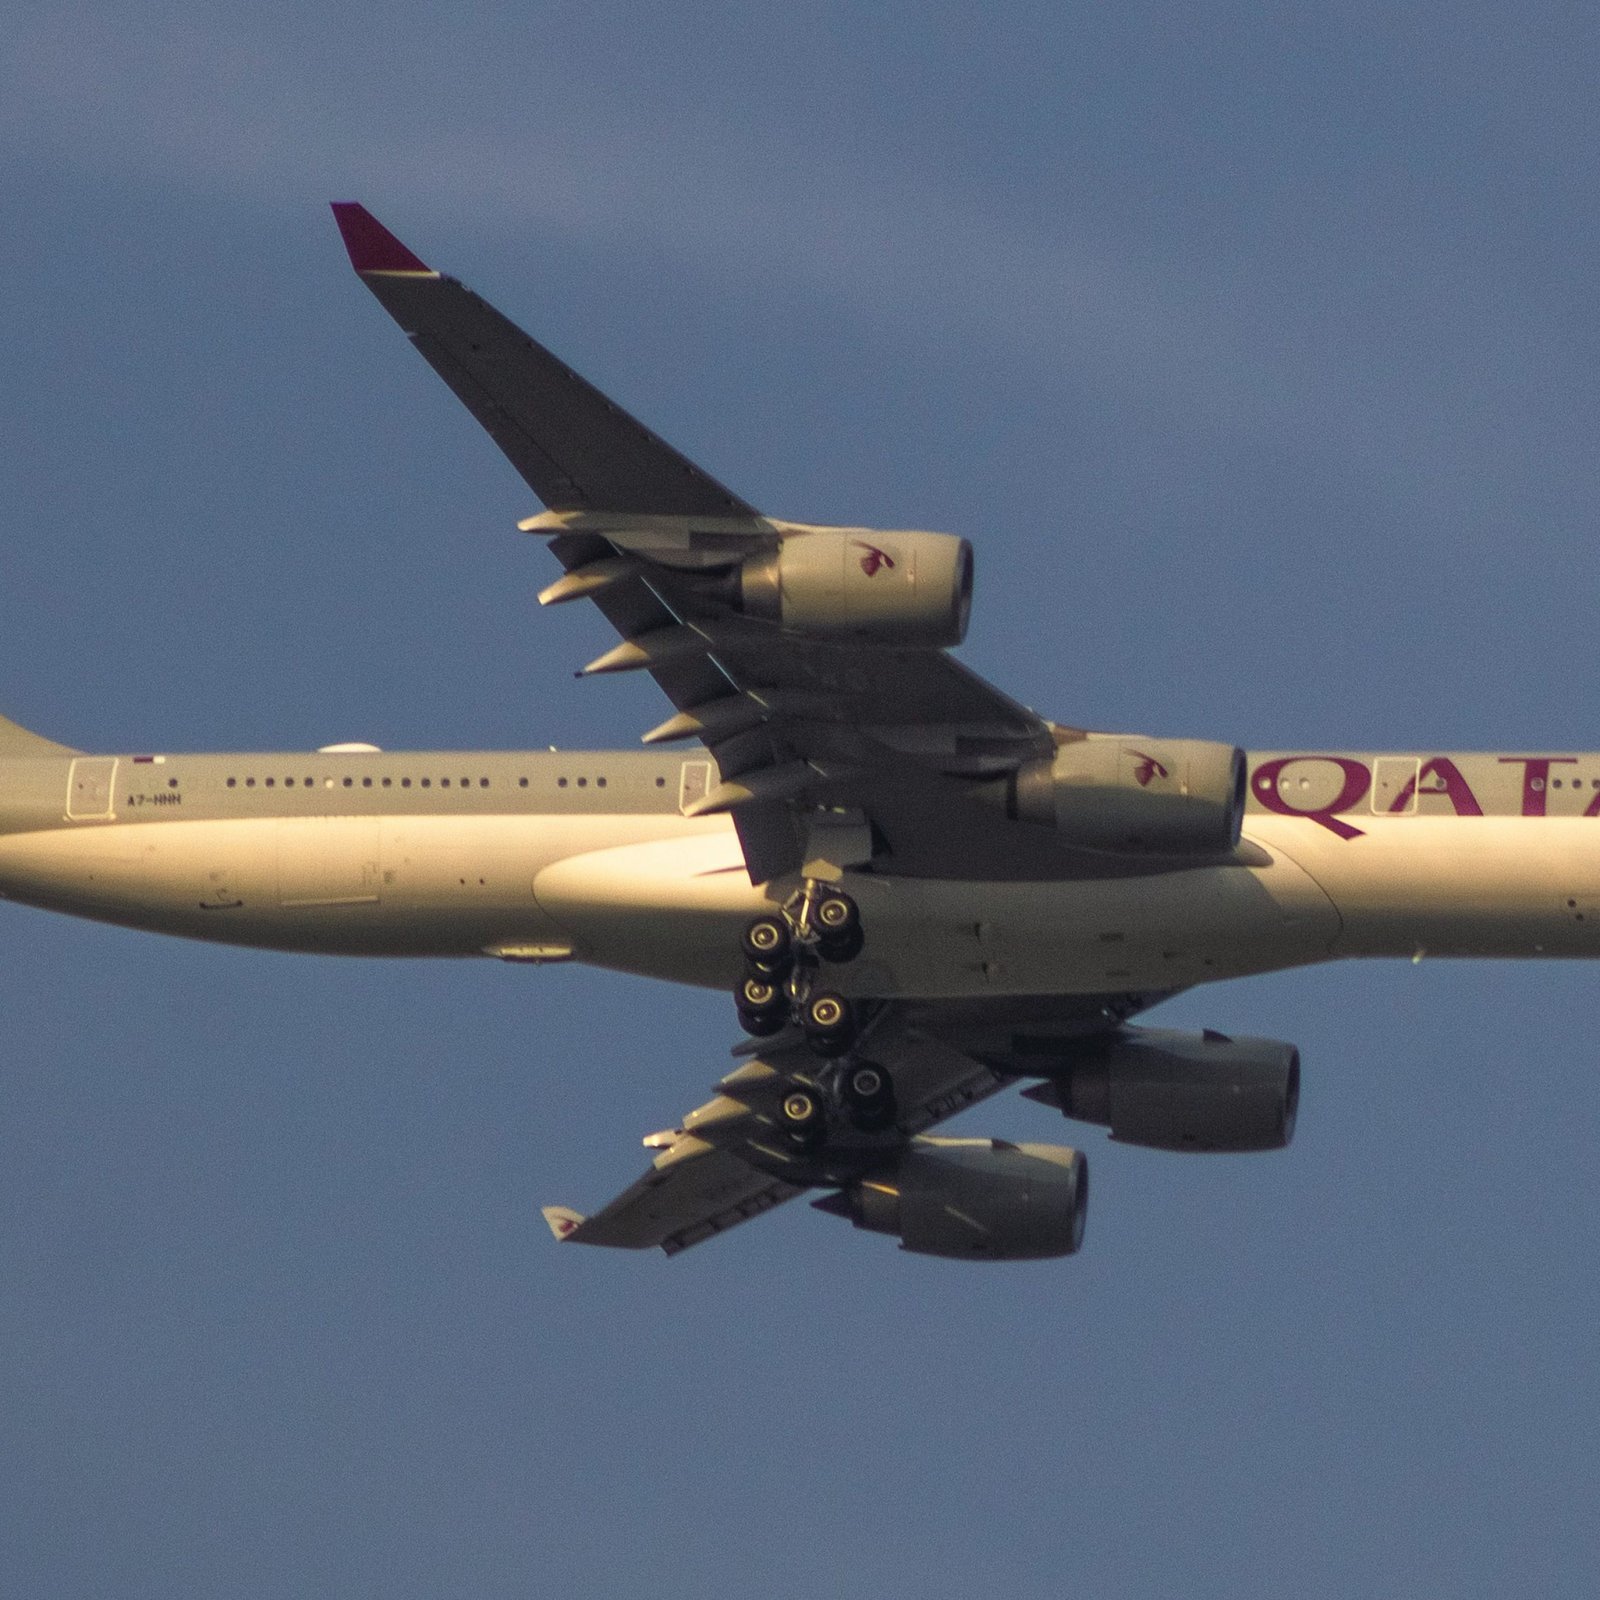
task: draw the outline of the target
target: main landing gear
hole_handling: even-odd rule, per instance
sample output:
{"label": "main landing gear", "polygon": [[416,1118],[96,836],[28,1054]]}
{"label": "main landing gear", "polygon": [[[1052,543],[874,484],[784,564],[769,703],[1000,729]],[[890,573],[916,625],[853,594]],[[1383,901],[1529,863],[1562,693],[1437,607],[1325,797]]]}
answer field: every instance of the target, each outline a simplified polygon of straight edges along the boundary
{"label": "main landing gear", "polygon": [[778,1104],[777,1122],[790,1141],[800,1149],[811,1149],[823,1141],[831,1127],[843,1123],[862,1134],[873,1135],[888,1131],[895,1124],[897,1108],[892,1081],[885,1067],[863,1058],[847,1062],[830,1063],[813,1074],[791,1077]]}
{"label": "main landing gear", "polygon": [[867,1135],[884,1132],[895,1123],[896,1107],[892,1080],[885,1067],[854,1055],[862,1024],[856,1005],[826,985],[825,965],[846,965],[859,955],[865,943],[859,909],[850,895],[809,880],[780,911],[756,918],[743,930],[741,945],[746,971],[735,997],[740,1024],[752,1035],[766,1038],[794,1025],[818,1060],[817,1070],[790,1078],[778,1106],[778,1122],[791,1141],[804,1149],[816,1145],[838,1117]]}

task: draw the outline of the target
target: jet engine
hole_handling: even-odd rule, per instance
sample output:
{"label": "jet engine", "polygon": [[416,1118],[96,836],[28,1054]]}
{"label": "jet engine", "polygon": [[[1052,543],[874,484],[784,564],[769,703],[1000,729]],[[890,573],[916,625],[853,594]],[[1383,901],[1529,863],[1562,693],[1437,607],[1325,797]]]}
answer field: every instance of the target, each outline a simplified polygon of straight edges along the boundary
{"label": "jet engine", "polygon": [[818,528],[790,532],[771,552],[748,560],[740,569],[736,605],[743,614],[776,623],[794,632],[821,640],[941,648],[960,644],[967,630],[972,597],[973,559],[970,542],[957,536],[931,532],[882,532],[866,529]]}
{"label": "jet engine", "polygon": [[823,1210],[849,1217],[856,1227],[897,1236],[907,1251],[957,1259],[1017,1260],[1055,1257],[1075,1253],[1082,1243],[1086,1214],[1088,1179],[1086,1158],[1070,1148],[1043,1144],[1014,1144],[990,1139],[953,1139],[917,1136],[897,1161],[815,1204]]}
{"label": "jet engine", "polygon": [[1083,847],[1113,851],[1160,853],[1207,853],[1231,850],[1238,843],[1246,801],[1246,763],[1244,753],[1233,746],[1196,740],[1148,739],[1132,735],[1091,734],[1060,746],[1053,759],[1024,766],[1011,781],[1008,810],[1015,818],[1053,827]]}
{"label": "jet engine", "polygon": [[1296,1119],[1300,1078],[1300,1051],[1288,1043],[1263,1038],[1231,1037],[1209,1030],[1199,1034],[1150,1029],[1126,1029],[1054,1071],[1049,1082],[1023,1092],[1030,1098],[1059,1107],[1067,1117],[1108,1127],[1112,1138],[1130,1144],[1183,1152],[1248,1152],[1280,1149],[1290,1144]]}

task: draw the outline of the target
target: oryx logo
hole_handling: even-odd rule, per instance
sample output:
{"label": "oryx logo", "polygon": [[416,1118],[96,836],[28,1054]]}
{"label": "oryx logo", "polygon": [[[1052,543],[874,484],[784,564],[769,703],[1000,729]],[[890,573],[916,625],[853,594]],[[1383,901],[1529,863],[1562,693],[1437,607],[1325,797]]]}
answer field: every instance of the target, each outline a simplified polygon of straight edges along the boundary
{"label": "oryx logo", "polygon": [[1149,785],[1156,778],[1167,779],[1170,775],[1168,768],[1157,759],[1143,752],[1135,751],[1129,752],[1138,759],[1139,763],[1134,775],[1137,783],[1141,788]]}
{"label": "oryx logo", "polygon": [[893,570],[896,564],[893,558],[883,549],[861,540],[853,540],[852,546],[865,552],[860,561],[862,571],[869,578],[873,577],[881,570]]}

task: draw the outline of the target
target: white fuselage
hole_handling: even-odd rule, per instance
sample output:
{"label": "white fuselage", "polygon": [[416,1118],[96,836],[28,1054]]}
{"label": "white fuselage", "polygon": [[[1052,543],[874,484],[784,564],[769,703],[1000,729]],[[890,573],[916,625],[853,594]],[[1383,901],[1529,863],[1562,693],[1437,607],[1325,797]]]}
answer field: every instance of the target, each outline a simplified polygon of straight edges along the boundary
{"label": "white fuselage", "polygon": [[[734,827],[725,817],[687,819],[682,812],[714,777],[706,759],[628,753],[377,753],[14,758],[0,761],[0,895],[32,905],[161,932],[261,947],[339,954],[493,956],[530,962],[570,960],[719,988],[737,981],[739,926],[795,886],[750,884]],[[1600,817],[1589,816],[1600,757],[1252,757],[1251,807],[1238,851],[1201,863],[1170,859],[1046,879],[995,882],[844,871],[870,937],[863,957],[837,973],[844,992],[883,997],[1151,992],[1353,955],[1600,956]],[[1549,774],[1567,773],[1558,795]]]}

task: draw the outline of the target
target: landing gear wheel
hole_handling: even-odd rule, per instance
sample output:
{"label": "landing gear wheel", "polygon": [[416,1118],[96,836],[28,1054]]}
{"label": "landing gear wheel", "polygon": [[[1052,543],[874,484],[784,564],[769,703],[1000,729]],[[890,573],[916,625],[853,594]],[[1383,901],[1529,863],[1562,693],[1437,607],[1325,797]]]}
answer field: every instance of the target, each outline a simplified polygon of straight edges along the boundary
{"label": "landing gear wheel", "polygon": [[780,915],[757,917],[744,928],[741,943],[743,953],[752,966],[767,974],[780,975],[787,971],[793,960],[793,940],[788,924]]}
{"label": "landing gear wheel", "polygon": [[842,937],[860,927],[860,915],[858,907],[851,897],[839,891],[830,890],[822,893],[815,902],[812,914],[815,925],[824,938]]}
{"label": "landing gear wheel", "polygon": [[781,1031],[786,1020],[781,1012],[775,1014],[747,1011],[742,1007],[737,1007],[737,1018],[740,1026],[750,1036],[760,1038],[768,1037]]}
{"label": "landing gear wheel", "polygon": [[754,973],[746,976],[739,988],[737,1002],[741,1009],[759,1013],[774,1012],[781,1013],[786,1007],[787,1001],[783,989],[766,974]]}
{"label": "landing gear wheel", "polygon": [[846,964],[856,959],[863,949],[865,941],[863,931],[858,927],[836,941],[825,939],[819,941],[818,952],[822,959],[833,964]]}
{"label": "landing gear wheel", "polygon": [[819,953],[826,960],[837,963],[849,962],[859,954],[864,942],[859,909],[853,899],[842,892],[829,890],[823,893],[816,901],[812,911],[812,922],[817,932]]}
{"label": "landing gear wheel", "polygon": [[848,1051],[856,1036],[856,1020],[850,1003],[841,996],[827,991],[811,995],[802,1012],[802,1024],[809,1047],[818,1055],[831,1058],[843,1055]]}
{"label": "landing gear wheel", "polygon": [[897,1110],[892,1080],[884,1067],[869,1061],[858,1061],[843,1073],[840,1085],[841,1097],[852,1122],[861,1132],[876,1133],[884,1131],[893,1124]]}
{"label": "landing gear wheel", "polygon": [[826,1114],[823,1100],[819,1092],[806,1085],[797,1083],[791,1085],[779,1103],[778,1118],[782,1128],[795,1143],[804,1147],[816,1143],[826,1128]]}
{"label": "landing gear wheel", "polygon": [[736,994],[736,1007],[740,1023],[748,1033],[758,1037],[765,1037],[780,1031],[787,1020],[788,1002],[783,989],[768,975],[759,972],[746,975]]}

